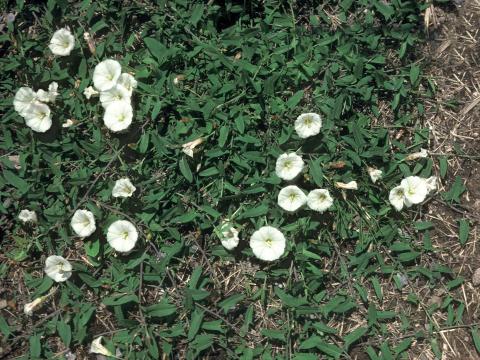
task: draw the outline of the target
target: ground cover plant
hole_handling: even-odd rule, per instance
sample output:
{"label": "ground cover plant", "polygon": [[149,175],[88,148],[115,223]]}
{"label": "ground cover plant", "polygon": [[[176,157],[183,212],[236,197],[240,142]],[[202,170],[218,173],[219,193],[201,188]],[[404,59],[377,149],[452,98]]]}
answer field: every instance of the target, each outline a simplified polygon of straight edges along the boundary
{"label": "ground cover plant", "polygon": [[[445,193],[435,194],[435,179],[445,177],[447,162],[441,157],[438,174],[433,174],[433,161],[426,151],[430,130],[421,126],[425,99],[434,95],[434,82],[422,75],[422,63],[415,57],[415,46],[421,39],[422,12],[430,5],[413,0],[198,2],[176,0],[151,2],[85,1],[7,2],[1,38],[1,193],[2,233],[0,274],[4,298],[12,299],[0,313],[1,358],[89,358],[89,352],[128,359],[186,358],[301,359],[366,357],[373,359],[403,358],[417,343],[429,343],[434,353],[441,358],[440,329],[461,325],[465,306],[454,291],[463,281],[437,259],[428,233],[434,224],[422,220],[423,203],[438,195],[447,203],[457,203],[465,189],[459,179]],[[13,103],[20,87],[30,87],[36,94],[41,118]],[[442,289],[447,294],[442,302],[426,305],[414,288],[416,284]],[[294,152],[303,162],[294,175],[287,174],[296,158],[282,168],[279,163]],[[129,92],[108,93],[123,73],[131,85]],[[66,46],[48,46],[58,29],[70,29],[56,35]],[[469,224],[467,220],[460,224],[460,240],[468,238]],[[443,324],[431,317],[436,310],[446,314]],[[274,256],[263,251],[276,242]],[[129,98],[120,107],[114,96]],[[480,343],[475,328],[471,335]]]}

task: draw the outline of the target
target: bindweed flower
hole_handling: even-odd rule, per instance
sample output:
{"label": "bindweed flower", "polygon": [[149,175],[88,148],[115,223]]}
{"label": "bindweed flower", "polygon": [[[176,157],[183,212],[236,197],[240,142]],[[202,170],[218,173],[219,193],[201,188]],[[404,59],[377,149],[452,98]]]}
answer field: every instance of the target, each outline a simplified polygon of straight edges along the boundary
{"label": "bindweed flower", "polygon": [[49,45],[50,49],[54,55],[63,56],[68,56],[71,52],[74,47],[75,43],[75,39],[71,32],[68,29],[64,28],[56,31],[53,35]]}
{"label": "bindweed flower", "polygon": [[381,170],[370,167],[368,167],[367,170],[370,177],[373,183],[375,184],[378,180],[382,178],[383,173]]}
{"label": "bindweed flower", "polygon": [[62,125],[63,128],[68,128],[74,125],[76,123],[71,119],[67,119]]}
{"label": "bindweed flower", "polygon": [[45,264],[45,268],[44,270],[47,276],[51,278],[56,282],[63,282],[67,280],[71,277],[72,273],[72,267],[70,263],[64,257],[52,255],[47,258]]}
{"label": "bindweed flower", "polygon": [[276,166],[275,171],[277,176],[284,180],[288,181],[292,180],[298,176],[302,171],[304,166],[304,162],[302,158],[298,155],[293,152],[289,154],[285,153],[279,156],[276,162]]}
{"label": "bindweed flower", "polygon": [[127,73],[122,73],[119,78],[117,82],[117,85],[119,85],[126,89],[130,96],[133,92],[133,91],[137,86],[137,82],[136,80],[131,74]]}
{"label": "bindweed flower", "polygon": [[50,108],[45,104],[39,102],[35,102],[26,109],[23,115],[27,126],[31,128],[33,131],[43,133],[47,131],[51,128],[52,124],[51,113]]}
{"label": "bindweed flower", "polygon": [[437,177],[435,176],[431,176],[425,180],[426,182],[427,188],[429,193],[436,190],[437,188]]}
{"label": "bindweed flower", "polygon": [[404,190],[403,186],[397,186],[390,191],[389,196],[389,201],[394,208],[398,211],[402,210],[404,206]]}
{"label": "bindweed flower", "polygon": [[30,222],[35,223],[38,221],[37,216],[35,212],[30,210],[25,209],[20,211],[18,218],[24,223]]}
{"label": "bindweed flower", "polygon": [[182,150],[186,155],[192,157],[193,159],[194,153],[194,149],[199,145],[203,143],[203,138],[199,138],[197,139],[192,141],[184,144],[182,146]]}
{"label": "bindweed flower", "polygon": [[85,88],[83,92],[83,95],[88,99],[92,98],[91,97],[99,94],[99,92],[95,90],[92,86],[88,86],[90,87]]}
{"label": "bindweed flower", "polygon": [[117,102],[125,102],[130,103],[130,94],[127,89],[122,86],[117,84],[110,89],[106,91],[102,91],[100,94],[100,100],[104,108],[108,107],[108,106]]}
{"label": "bindweed flower", "polygon": [[31,88],[27,87],[20,87],[17,91],[14,98],[13,103],[15,111],[17,111],[22,117],[27,112],[29,107],[37,100],[37,96],[35,92]]}
{"label": "bindweed flower", "polygon": [[295,129],[297,133],[300,138],[306,138],[319,134],[322,124],[321,115],[314,113],[306,113],[299,115],[295,122]]}
{"label": "bindweed flower", "polygon": [[356,190],[358,189],[358,185],[356,181],[351,181],[347,183],[340,182],[336,182],[335,185],[337,188],[347,190]]}
{"label": "bindweed flower", "polygon": [[264,261],[273,261],[279,259],[284,253],[286,244],[286,240],[282,232],[275,228],[270,226],[264,226],[259,229],[253,233],[250,239],[250,246],[255,256],[260,259]]}
{"label": "bindweed flower", "polygon": [[71,220],[71,226],[74,231],[79,237],[84,238],[89,236],[95,232],[96,228],[95,221],[93,213],[87,210],[76,210]]}
{"label": "bindweed flower", "polygon": [[112,104],[105,109],[104,119],[104,123],[107,128],[114,132],[118,132],[127,129],[130,125],[132,121],[133,115],[133,110],[131,105],[127,102],[118,102]]}
{"label": "bindweed flower", "polygon": [[94,85],[97,90],[102,91],[106,91],[112,88],[116,85],[119,78],[121,74],[121,66],[119,62],[115,60],[111,59],[107,59],[97,64],[94,70],[93,79]]}
{"label": "bindweed flower", "polygon": [[90,51],[93,56],[96,52],[96,49],[94,40],[88,32],[84,32],[83,37],[85,41],[86,41]]}
{"label": "bindweed flower", "polygon": [[290,185],[285,187],[281,189],[278,195],[278,205],[283,209],[290,212],[294,212],[306,204],[307,200],[307,196],[303,192],[301,189],[294,185]]}
{"label": "bindweed flower", "polygon": [[131,251],[134,247],[137,241],[138,237],[138,233],[135,227],[131,222],[124,220],[118,220],[110,225],[107,231],[107,240],[112,248],[119,252],[127,252]]}
{"label": "bindweed flower", "polygon": [[43,296],[35,299],[31,302],[24,305],[24,314],[28,316],[32,316],[34,311],[38,309],[46,300],[49,297],[45,296]]}
{"label": "bindweed flower", "polygon": [[57,289],[56,287],[52,287],[48,294],[42,296],[35,299],[31,302],[24,305],[24,314],[28,316],[32,316],[34,311],[35,311],[43,305],[49,297],[55,293]]}
{"label": "bindweed flower", "polygon": [[128,178],[123,178],[116,181],[112,191],[112,196],[115,197],[121,197],[125,198],[127,197],[131,197],[134,192],[135,192],[136,188],[131,182]]}
{"label": "bindweed flower", "polygon": [[217,231],[217,235],[220,237],[221,243],[227,250],[231,250],[238,246],[239,242],[239,232],[233,225],[229,220],[225,220],[220,226],[219,231]]}
{"label": "bindweed flower", "polygon": [[404,190],[404,203],[408,208],[414,204],[418,204],[424,201],[429,192],[426,180],[417,176],[409,176],[401,181],[400,186],[402,186]]}
{"label": "bindweed flower", "polygon": [[56,82],[51,82],[47,91],[40,89],[39,89],[36,94],[38,100],[42,102],[50,102],[54,103],[56,99],[57,96],[59,95],[58,90],[58,83]]}
{"label": "bindweed flower", "polygon": [[407,161],[413,161],[421,158],[425,158],[428,157],[428,151],[425,149],[421,149],[420,152],[413,153],[408,155],[406,158]]}
{"label": "bindweed flower", "polygon": [[307,204],[309,208],[318,212],[322,213],[328,209],[333,205],[333,199],[330,194],[328,190],[324,189],[316,189],[311,191],[310,191],[307,197]]}
{"label": "bindweed flower", "polygon": [[99,337],[92,341],[91,346],[89,352],[92,353],[98,354],[109,357],[113,357],[115,355],[110,351],[107,348],[101,344],[102,338],[102,336]]}

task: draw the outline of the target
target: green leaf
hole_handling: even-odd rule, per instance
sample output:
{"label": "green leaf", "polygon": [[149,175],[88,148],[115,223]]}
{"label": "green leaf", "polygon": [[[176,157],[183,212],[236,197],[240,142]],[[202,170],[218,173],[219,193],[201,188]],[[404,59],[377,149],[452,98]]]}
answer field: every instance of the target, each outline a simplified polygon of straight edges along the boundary
{"label": "green leaf", "polygon": [[460,219],[459,222],[459,241],[461,245],[464,245],[467,241],[469,236],[470,226],[468,219]]}
{"label": "green leaf", "polygon": [[442,193],[443,197],[446,201],[460,203],[460,197],[466,189],[466,188],[463,184],[462,179],[460,176],[456,176],[454,184],[452,186],[449,191],[443,194]]}
{"label": "green leaf", "polygon": [[359,327],[344,337],[344,347],[347,352],[352,344],[353,344],[366,334],[367,330],[368,332],[368,327]]}
{"label": "green leaf", "polygon": [[190,23],[194,26],[196,26],[200,19],[201,19],[204,12],[205,5],[201,4],[197,4],[195,5],[194,5],[190,18]]}
{"label": "green leaf", "polygon": [[320,351],[336,359],[340,358],[343,352],[338,346],[321,341],[315,346],[320,350]]}
{"label": "green leaf", "polygon": [[387,4],[380,0],[374,0],[374,4],[377,10],[383,15],[386,20],[389,20],[395,13],[395,11],[392,6]]}
{"label": "green leaf", "polygon": [[13,173],[12,171],[8,170],[4,170],[3,172],[3,176],[8,184],[12,185],[18,189],[21,193],[25,193],[29,191],[29,186],[27,182],[18,176]]}
{"label": "green leaf", "polygon": [[29,339],[30,354],[32,359],[36,359],[41,357],[41,347],[40,336],[36,334],[30,336]]}
{"label": "green leaf", "polygon": [[137,295],[133,294],[118,294],[116,295],[110,296],[103,299],[103,304],[109,306],[113,306],[122,305],[130,302],[134,302],[138,303],[138,299]]}
{"label": "green leaf", "polygon": [[70,326],[60,319],[58,322],[57,320],[57,331],[65,346],[69,348],[71,340],[72,337],[71,330]]}
{"label": "green leaf", "polygon": [[204,315],[204,311],[196,309],[192,314],[192,315],[189,328],[187,337],[190,342],[194,337],[195,337],[199,330],[203,321]]}
{"label": "green leaf", "polygon": [[441,178],[445,178],[446,174],[447,174],[448,166],[448,162],[446,157],[444,156],[443,156],[439,158],[439,166],[440,174]]}
{"label": "green leaf", "polygon": [[190,169],[187,159],[185,157],[181,157],[183,158],[179,161],[179,167],[180,171],[187,181],[191,183],[193,180],[193,175]]}
{"label": "green leaf", "polygon": [[420,67],[416,65],[412,65],[411,69],[410,70],[410,81],[412,85],[414,85],[416,84],[419,77],[420,71]]}
{"label": "green leaf", "polygon": [[168,303],[168,301],[164,299],[161,303],[149,306],[145,308],[145,311],[146,315],[153,317],[165,317],[173,314],[177,311],[177,307],[175,305]]}
{"label": "green leaf", "polygon": [[245,297],[245,295],[243,294],[235,294],[222,301],[217,305],[221,308],[222,308],[225,314],[231,309],[235,307],[237,303],[241,302]]}
{"label": "green leaf", "polygon": [[267,329],[262,329],[261,332],[262,335],[272,339],[278,340],[284,342],[286,341],[285,336],[285,331],[281,330]]}
{"label": "green leaf", "polygon": [[287,106],[290,110],[291,109],[295,108],[302,99],[304,94],[304,91],[302,90],[298,90],[287,102]]}
{"label": "green leaf", "polygon": [[153,56],[156,57],[159,63],[162,63],[166,55],[167,50],[165,46],[160,42],[157,40],[153,38],[144,38],[144,41],[148,49]]}
{"label": "green leaf", "polygon": [[274,290],[275,294],[279,297],[283,304],[287,306],[288,307],[298,307],[306,304],[309,302],[304,298],[297,298],[288,294],[280,288],[275,286]]}
{"label": "green leaf", "polygon": [[474,327],[471,329],[471,333],[475,347],[478,353],[480,354],[480,337],[478,331],[478,327]]}

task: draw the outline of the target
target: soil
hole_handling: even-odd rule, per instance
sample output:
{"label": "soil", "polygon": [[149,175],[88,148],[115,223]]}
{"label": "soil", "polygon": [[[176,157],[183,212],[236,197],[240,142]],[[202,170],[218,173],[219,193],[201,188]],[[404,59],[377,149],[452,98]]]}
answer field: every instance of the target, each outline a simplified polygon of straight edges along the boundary
{"label": "soil", "polygon": [[[443,352],[443,359],[476,359],[480,358],[475,348],[470,331],[470,325],[480,323],[480,287],[473,285],[472,277],[476,269],[480,268],[480,249],[477,243],[480,215],[480,58],[480,0],[459,0],[446,7],[431,7],[426,19],[428,40],[425,48],[421,50],[429,67],[426,75],[435,82],[437,90],[435,101],[427,101],[425,125],[431,129],[430,153],[435,160],[445,157],[448,162],[448,170],[446,176],[439,181],[439,192],[449,191],[458,175],[466,188],[461,198],[461,204],[450,204],[442,199],[440,193],[432,200],[424,217],[435,224],[432,239],[437,263],[444,264],[454,270],[455,275],[464,277],[465,281],[456,291],[455,296],[465,303],[463,322],[464,326],[453,327],[440,331],[438,339],[440,348]],[[436,359],[429,343],[412,348],[410,359]],[[462,218],[470,222],[470,232],[467,242],[462,246],[459,241],[459,222]],[[426,293],[426,302],[443,301],[446,296],[441,288]],[[432,318],[444,321],[445,314],[432,313]],[[435,161],[435,173],[440,176],[439,161]]]}

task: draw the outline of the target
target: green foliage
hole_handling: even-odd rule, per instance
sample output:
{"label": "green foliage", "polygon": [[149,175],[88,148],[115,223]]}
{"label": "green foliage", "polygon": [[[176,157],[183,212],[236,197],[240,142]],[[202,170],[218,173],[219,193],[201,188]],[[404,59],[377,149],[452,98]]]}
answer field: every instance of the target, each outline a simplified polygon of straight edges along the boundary
{"label": "green foliage", "polygon": [[[413,336],[401,341],[391,338],[387,324],[403,317],[383,304],[386,286],[407,294],[415,307],[417,297],[408,282],[421,279],[432,286],[445,277],[449,291],[462,283],[438,263],[423,268],[419,259],[433,249],[428,241],[431,223],[415,222],[413,229],[420,239],[404,231],[412,225],[388,204],[388,191],[408,175],[430,176],[433,163],[425,158],[412,165],[404,161],[406,155],[421,148],[428,139],[428,129],[413,130],[407,144],[396,139],[396,129],[413,124],[422,113],[422,96],[433,95],[432,83],[422,77],[422,64],[415,61],[413,49],[418,42],[423,4],[413,0],[246,1],[196,2],[183,0],[147,2],[85,1],[73,3],[59,0],[44,3],[16,1],[17,18],[0,37],[3,55],[0,59],[2,121],[0,186],[2,225],[11,224],[0,248],[10,262],[24,264],[36,259],[35,266],[26,272],[23,279],[33,298],[47,293],[54,283],[38,271],[46,255],[65,255],[74,263],[74,275],[39,312],[46,315],[58,308],[58,313],[27,332],[30,358],[52,358],[61,351],[49,339],[57,336],[66,348],[88,347],[93,338],[106,331],[109,349],[117,348],[125,359],[158,359],[160,354],[183,357],[316,359],[320,356],[339,359],[357,346],[374,358],[396,358],[409,349]],[[115,58],[140,82],[133,96],[134,122],[127,133],[114,135],[103,126],[101,104],[82,95],[85,88],[91,85],[94,66],[105,58]],[[309,167],[299,182],[303,189],[329,188],[335,200],[333,211],[317,217],[307,210],[290,216],[277,207],[276,196],[283,185],[274,172],[276,158],[283,152],[299,150]],[[13,109],[12,98],[21,85],[45,89],[51,81],[58,81],[60,95],[52,109],[54,125],[46,134],[33,133]],[[246,243],[253,230],[268,223],[281,228],[288,240],[286,256],[269,265],[255,261]],[[107,225],[126,216],[134,221],[141,235],[135,251],[125,256],[116,256],[105,240]],[[320,136],[302,141],[293,131],[293,122],[300,113],[314,110],[324,117]],[[69,25],[78,43],[69,57],[53,57],[46,46],[54,30]],[[240,249],[228,253],[212,234],[224,218],[234,219],[242,228]],[[68,224],[76,208],[87,208],[95,214],[98,231],[85,240],[76,239]],[[133,198],[121,200],[110,197],[115,179],[128,176],[138,189]],[[39,216],[38,226],[22,226],[16,219],[19,210],[34,209]],[[0,330],[5,339],[18,343],[20,332],[0,315]],[[452,297],[441,311],[450,312],[453,324],[461,321],[460,305]],[[465,189],[458,178],[443,199],[457,203]],[[360,190],[347,193],[334,187],[334,182],[357,180]],[[383,169],[384,179],[373,185],[368,176],[367,165]],[[182,153],[182,144],[203,137],[192,158]],[[352,318],[363,320],[342,334],[333,324]],[[82,36],[87,30],[95,40],[96,52],[92,54]],[[468,239],[468,221],[459,223],[461,243]],[[432,329],[429,339],[435,352],[440,351]],[[440,160],[442,178],[447,172],[447,162]],[[76,123],[67,129],[60,125],[70,118]],[[8,155],[19,155],[18,169]],[[411,332],[415,325],[406,323],[403,333]],[[105,329],[104,316],[116,329]],[[9,272],[0,267],[1,278]],[[472,333],[478,348],[477,330]],[[366,342],[366,338],[389,341]]]}

